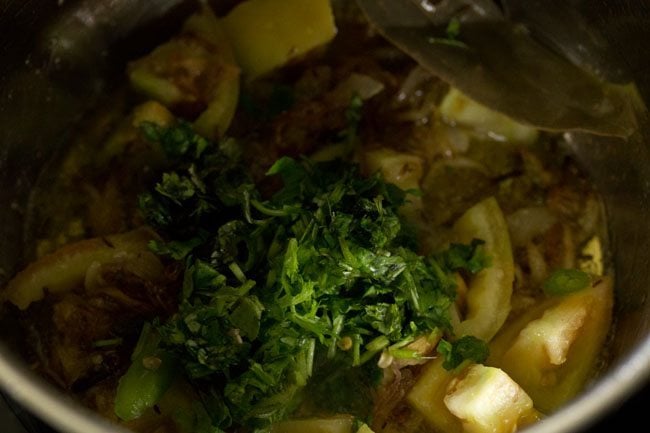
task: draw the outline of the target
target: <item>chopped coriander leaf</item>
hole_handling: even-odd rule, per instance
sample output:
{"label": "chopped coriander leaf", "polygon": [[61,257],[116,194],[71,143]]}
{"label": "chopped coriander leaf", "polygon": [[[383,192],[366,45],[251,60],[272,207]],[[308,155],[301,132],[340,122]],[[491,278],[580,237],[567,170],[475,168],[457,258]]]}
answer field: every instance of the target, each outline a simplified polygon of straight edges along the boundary
{"label": "chopped coriander leaf", "polygon": [[163,242],[152,240],[149,244],[149,249],[161,256],[168,256],[176,260],[183,260],[195,248],[202,244],[204,240],[200,235],[186,240],[174,240],[167,242]]}
{"label": "chopped coriander leaf", "polygon": [[[174,141],[174,150],[188,157],[177,170],[165,174],[156,189],[141,197],[141,209],[145,219],[157,229],[165,241],[153,243],[154,252],[184,260],[186,266],[179,312],[158,326],[164,348],[174,353],[189,377],[220,402],[226,415],[214,420],[216,427],[223,429],[236,425],[260,429],[282,419],[304,403],[304,388],[310,384],[315,366],[335,362],[348,370],[377,358],[384,349],[438,330],[451,332],[449,309],[455,299],[454,271],[477,272],[489,263],[478,240],[468,245],[456,245],[434,257],[415,254],[416,238],[397,212],[408,194],[383,180],[379,174],[363,178],[357,165],[344,162],[316,162],[306,159],[280,158],[268,171],[268,176],[279,176],[284,186],[265,200],[237,160],[234,151],[208,143],[198,153],[190,150],[199,139],[187,135],[188,145]],[[180,124],[181,133],[160,129],[150,136],[178,138],[188,132]],[[479,356],[462,345],[453,355],[462,358]]]}
{"label": "chopped coriander leaf", "polygon": [[208,141],[204,138],[196,134],[193,130],[191,124],[181,121],[173,128],[164,128],[152,122],[144,122],[141,127],[144,136],[150,141],[158,143],[166,154],[170,159],[186,158],[188,157],[192,159],[199,158],[204,150],[209,146]]}
{"label": "chopped coriander leaf", "polygon": [[450,269],[454,271],[464,269],[474,274],[485,268],[490,267],[490,259],[487,255],[483,247],[484,241],[474,238],[470,244],[460,244],[452,243],[449,248],[440,254],[439,259]]}
{"label": "chopped coriander leaf", "polygon": [[344,358],[338,357],[334,359],[323,358],[318,359],[313,379],[305,388],[305,393],[313,395],[327,396],[328,397],[310,401],[309,404],[314,406],[313,413],[348,413],[360,418],[366,419],[372,416],[373,403],[373,394],[377,385],[381,382],[382,373],[378,365],[369,363],[360,368],[348,369]]}
{"label": "chopped coriander leaf", "polygon": [[582,290],[590,286],[591,282],[591,277],[586,273],[577,269],[561,269],[555,271],[546,279],[542,285],[544,292],[549,295],[563,295]]}
{"label": "chopped coriander leaf", "polygon": [[446,35],[448,39],[452,40],[456,40],[460,34],[461,27],[461,23],[459,19],[457,18],[452,18],[449,22],[446,29]]}
{"label": "chopped coriander leaf", "polygon": [[343,141],[350,143],[356,139],[362,118],[363,100],[358,94],[352,95],[352,97],[348,106],[345,111],[345,115],[347,123],[347,127],[341,132],[340,137]]}
{"label": "chopped coriander leaf", "polygon": [[478,363],[484,362],[489,357],[489,349],[487,345],[484,341],[472,336],[464,336],[459,339],[451,343],[443,339],[439,343],[437,347],[438,352],[446,358],[443,363],[443,367],[448,370],[452,370],[466,361],[472,361]]}

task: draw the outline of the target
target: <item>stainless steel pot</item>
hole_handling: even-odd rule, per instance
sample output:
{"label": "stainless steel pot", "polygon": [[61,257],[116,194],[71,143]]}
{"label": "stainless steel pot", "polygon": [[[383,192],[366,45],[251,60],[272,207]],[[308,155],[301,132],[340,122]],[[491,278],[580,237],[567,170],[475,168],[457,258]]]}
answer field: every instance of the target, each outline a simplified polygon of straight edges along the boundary
{"label": "stainless steel pot", "polygon": [[[154,2],[131,0],[0,0],[0,179],[0,286],[21,264],[24,235],[23,224],[29,191],[41,169],[65,143],[73,126],[101,95],[111,90],[111,79],[123,70],[124,61],[135,56],[169,36],[191,5],[180,0],[158,0]],[[649,382],[650,374],[650,305],[647,300],[650,290],[650,202],[650,128],[646,118],[638,135],[628,142],[571,134],[568,138],[579,160],[596,182],[605,198],[614,255],[612,259],[617,279],[616,338],[612,346],[612,363],[602,378],[568,406],[525,431],[529,433],[574,433],[585,429],[619,407],[622,403]],[[115,433],[117,429],[77,404],[31,372],[20,357],[21,345],[0,310],[0,384],[3,390],[25,407],[61,431],[81,433]],[[634,78],[646,100],[650,100],[650,6],[641,0],[594,0],[574,3],[588,4],[589,18],[601,26],[614,55],[607,59],[609,68],[623,78]]]}

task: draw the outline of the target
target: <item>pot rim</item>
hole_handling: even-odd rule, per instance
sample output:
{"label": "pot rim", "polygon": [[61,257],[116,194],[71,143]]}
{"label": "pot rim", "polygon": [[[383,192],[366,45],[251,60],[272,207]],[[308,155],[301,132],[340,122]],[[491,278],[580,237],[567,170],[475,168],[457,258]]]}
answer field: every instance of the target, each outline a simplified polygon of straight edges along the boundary
{"label": "pot rim", "polygon": [[24,361],[17,356],[4,344],[0,344],[0,388],[20,405],[38,417],[48,425],[65,433],[129,433],[126,429],[111,423],[61,391],[31,370],[26,367]]}
{"label": "pot rim", "polygon": [[[67,433],[129,433],[126,429],[112,423],[74,400],[25,366],[23,362],[5,344],[0,344],[0,388],[30,412],[40,418],[50,426]],[[583,430],[615,410],[650,380],[650,337],[646,337],[644,341],[621,362],[596,381],[593,388],[587,390],[579,397],[552,415],[522,430],[526,433],[569,433]]]}

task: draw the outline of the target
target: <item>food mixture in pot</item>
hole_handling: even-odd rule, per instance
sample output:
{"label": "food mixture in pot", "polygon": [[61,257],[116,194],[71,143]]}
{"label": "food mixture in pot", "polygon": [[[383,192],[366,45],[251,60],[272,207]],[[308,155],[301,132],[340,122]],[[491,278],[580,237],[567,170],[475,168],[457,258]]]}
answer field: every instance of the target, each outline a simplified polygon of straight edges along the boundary
{"label": "food mixture in pot", "polygon": [[[599,197],[568,152],[561,134],[537,130],[484,107],[435,77],[376,34],[352,2],[288,0],[244,0],[218,16],[205,5],[189,17],[174,37],[126,65],[124,80],[85,121],[65,152],[44,174],[32,197],[27,227],[30,257],[3,290],[6,311],[22,328],[26,356],[34,370],[106,418],[140,433],[272,432],[383,433],[438,432],[509,433],[544,418],[579,394],[606,362],[605,347],[611,332],[613,281],[608,265],[606,226]],[[452,40],[463,28],[451,22],[447,36]]]}

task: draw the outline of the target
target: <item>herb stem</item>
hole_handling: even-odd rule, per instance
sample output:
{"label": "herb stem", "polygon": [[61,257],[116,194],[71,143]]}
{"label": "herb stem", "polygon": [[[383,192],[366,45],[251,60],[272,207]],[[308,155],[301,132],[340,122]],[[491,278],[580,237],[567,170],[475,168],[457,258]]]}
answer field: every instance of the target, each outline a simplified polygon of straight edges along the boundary
{"label": "herb stem", "polygon": [[289,212],[285,209],[274,209],[267,206],[257,200],[253,199],[249,201],[253,207],[263,214],[268,216],[275,217],[281,217],[289,215]]}
{"label": "herb stem", "polygon": [[118,338],[106,339],[94,341],[92,344],[92,347],[97,348],[102,348],[116,346],[121,345],[123,342],[123,338],[119,337]]}

